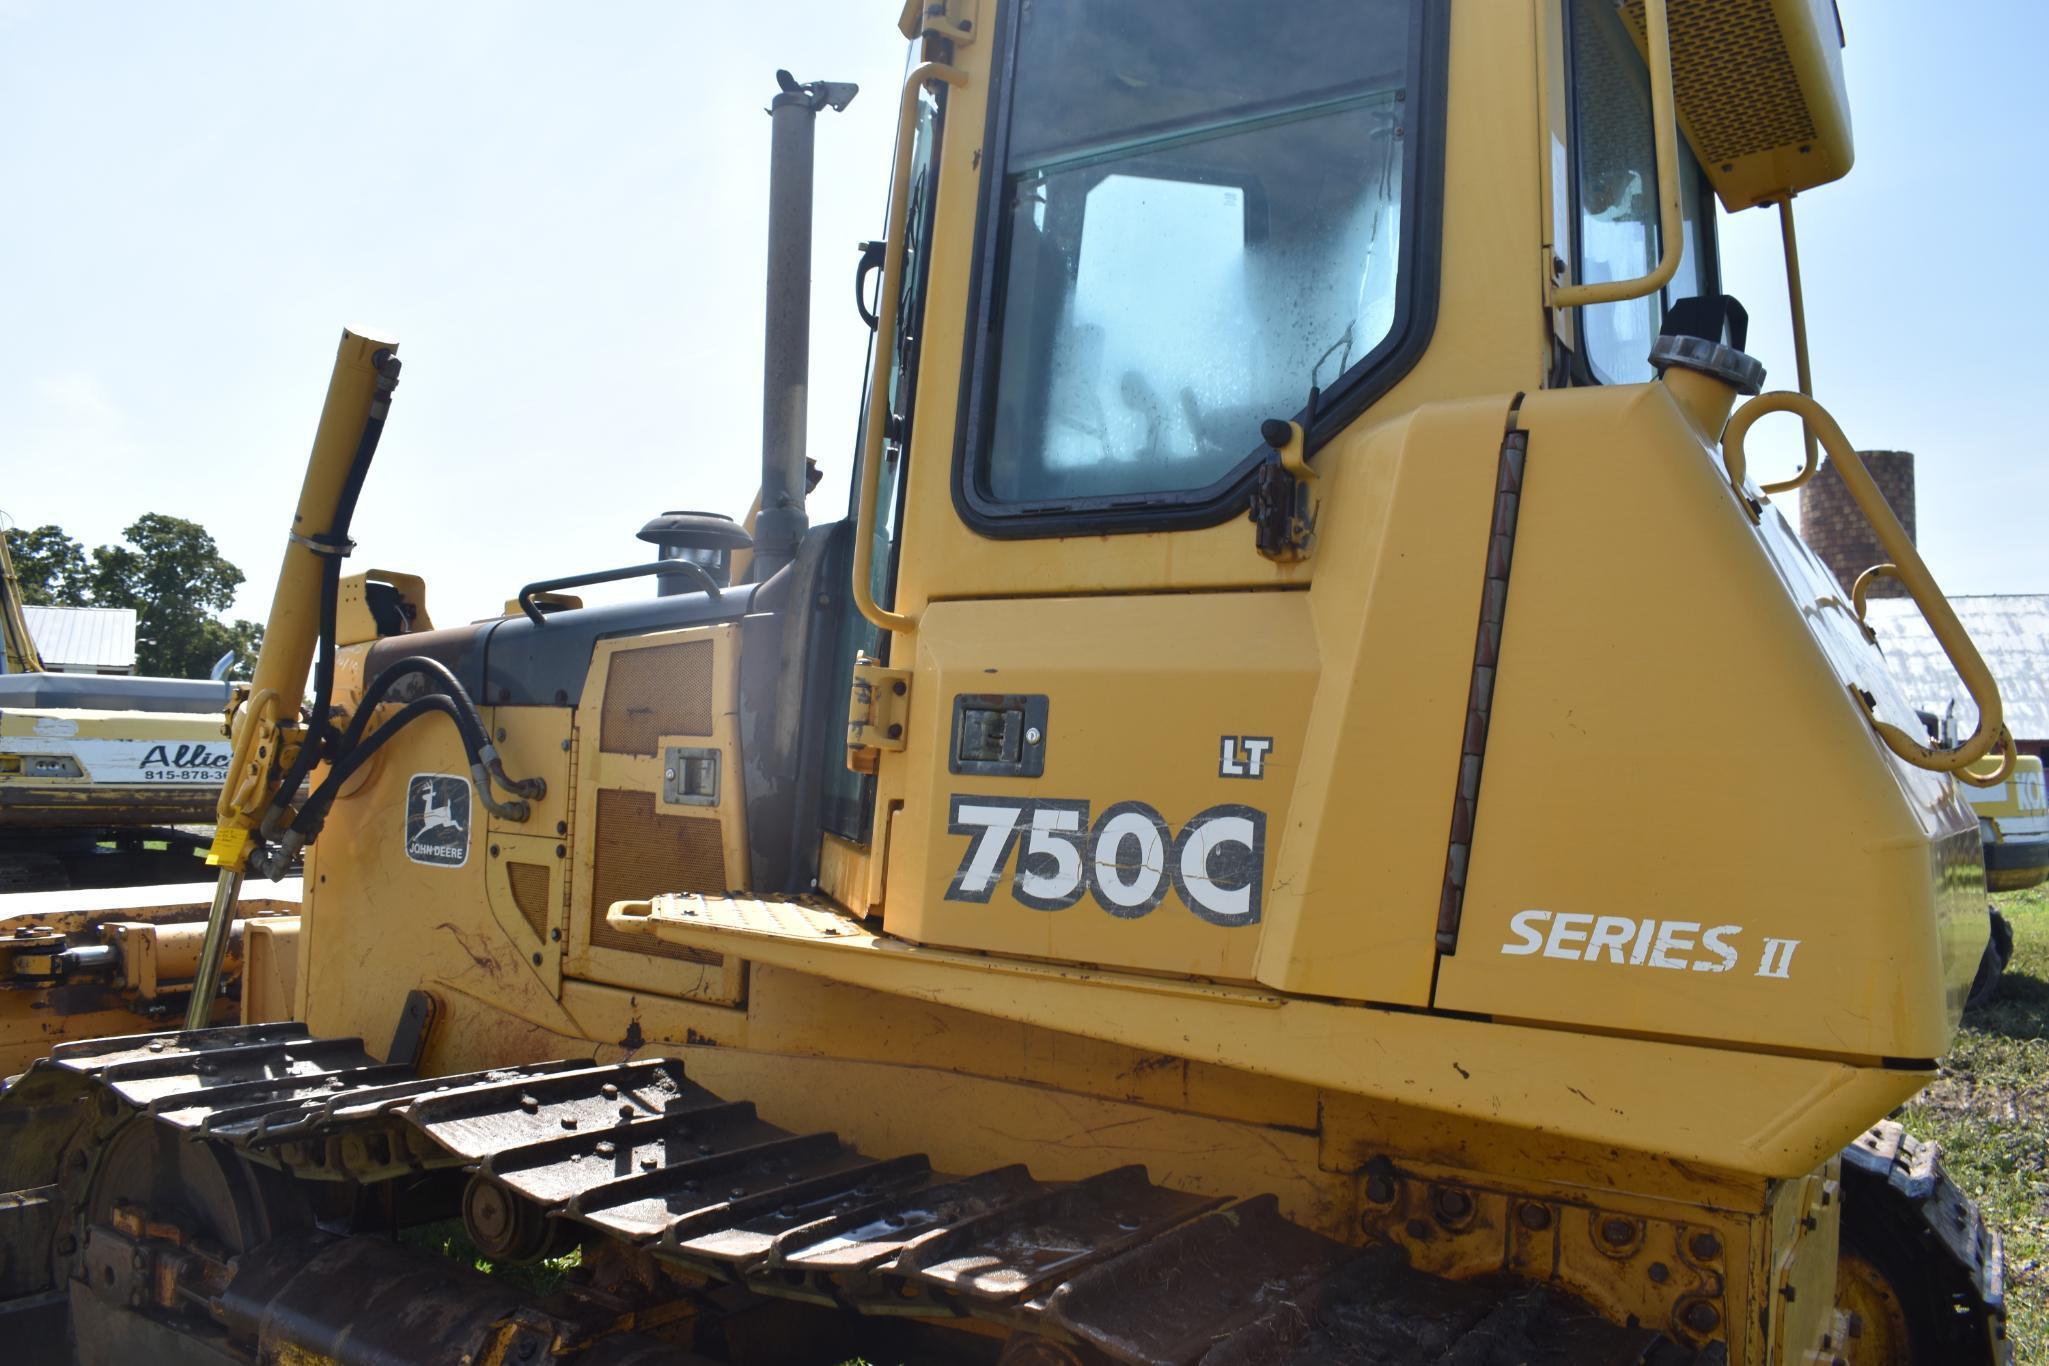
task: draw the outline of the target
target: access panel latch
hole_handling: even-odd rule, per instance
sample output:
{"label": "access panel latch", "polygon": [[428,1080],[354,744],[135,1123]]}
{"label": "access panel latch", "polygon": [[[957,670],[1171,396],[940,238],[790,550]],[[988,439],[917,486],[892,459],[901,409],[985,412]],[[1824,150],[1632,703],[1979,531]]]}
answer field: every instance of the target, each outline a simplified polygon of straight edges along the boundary
{"label": "access panel latch", "polygon": [[1048,731],[1048,699],[1046,695],[960,694],[954,698],[949,754],[950,773],[1035,778],[1043,775]]}
{"label": "access panel latch", "polygon": [[854,663],[848,717],[848,767],[854,772],[875,773],[881,752],[904,750],[911,674],[908,670],[889,668],[862,653]]}

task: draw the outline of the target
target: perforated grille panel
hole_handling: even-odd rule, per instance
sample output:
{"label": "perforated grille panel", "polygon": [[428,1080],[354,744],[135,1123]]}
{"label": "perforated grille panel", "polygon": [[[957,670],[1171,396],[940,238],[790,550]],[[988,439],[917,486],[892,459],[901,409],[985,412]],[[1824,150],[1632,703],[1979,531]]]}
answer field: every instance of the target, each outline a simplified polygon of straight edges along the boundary
{"label": "perforated grille panel", "polygon": [[506,866],[509,886],[515,906],[538,938],[545,939],[547,931],[550,872],[548,866],[519,862],[508,862]]}
{"label": "perforated grille panel", "polygon": [[654,755],[661,735],[711,736],[715,643],[704,640],[621,652],[613,656],[608,674],[600,723],[600,747],[605,753]]}
{"label": "perforated grille panel", "polygon": [[[1722,165],[1756,153],[1813,141],[1816,131],[1770,0],[1668,0],[1675,97],[1703,161]],[[1645,33],[1645,0],[1624,0],[1620,10],[1640,38]]]}
{"label": "perforated grille panel", "polygon": [[659,815],[652,793],[605,789],[598,791],[591,932],[591,946],[655,956],[718,964],[720,955],[614,930],[604,919],[605,910],[616,901],[646,899],[666,891],[724,892],[728,889],[720,824],[716,817]]}

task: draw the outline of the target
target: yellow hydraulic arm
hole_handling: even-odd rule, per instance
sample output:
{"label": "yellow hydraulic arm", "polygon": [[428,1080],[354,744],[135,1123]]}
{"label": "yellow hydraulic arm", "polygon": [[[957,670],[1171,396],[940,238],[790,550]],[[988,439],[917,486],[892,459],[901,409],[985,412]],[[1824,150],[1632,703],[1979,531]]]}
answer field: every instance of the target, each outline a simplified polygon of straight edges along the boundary
{"label": "yellow hydraulic arm", "polygon": [[43,667],[33,639],[26,626],[20,586],[8,551],[4,527],[0,527],[0,673],[41,672]]}
{"label": "yellow hydraulic arm", "polygon": [[[322,601],[335,591],[339,559],[348,552],[347,527],[381,432],[398,376],[397,344],[344,329],[301,488],[250,689],[233,718],[232,762],[219,799],[217,831],[207,861],[220,870],[186,1021],[188,1030],[206,1027],[217,990],[221,953],[250,852],[250,838],[274,803],[282,805],[312,765],[300,760],[308,732],[300,714],[324,614]],[[324,726],[332,659],[323,665],[313,724]]]}

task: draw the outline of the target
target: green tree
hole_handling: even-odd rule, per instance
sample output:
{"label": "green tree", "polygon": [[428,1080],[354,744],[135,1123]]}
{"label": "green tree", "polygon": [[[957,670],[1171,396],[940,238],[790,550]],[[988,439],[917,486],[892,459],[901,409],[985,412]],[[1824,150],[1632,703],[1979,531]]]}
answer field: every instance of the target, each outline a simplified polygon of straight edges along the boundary
{"label": "green tree", "polygon": [[83,545],[69,537],[60,527],[46,524],[29,529],[7,532],[8,548],[26,605],[73,606],[86,605],[91,581]]}
{"label": "green tree", "polygon": [[196,522],[151,512],[124,529],[125,545],[103,545],[93,552],[88,586],[91,605],[133,608],[137,613],[137,672],[172,677],[204,677],[221,655],[233,649],[242,655],[235,674],[245,677],[261,640],[261,626],[243,619],[225,623],[216,615],[229,607],[244,577],[239,569],[220,555],[212,536]]}

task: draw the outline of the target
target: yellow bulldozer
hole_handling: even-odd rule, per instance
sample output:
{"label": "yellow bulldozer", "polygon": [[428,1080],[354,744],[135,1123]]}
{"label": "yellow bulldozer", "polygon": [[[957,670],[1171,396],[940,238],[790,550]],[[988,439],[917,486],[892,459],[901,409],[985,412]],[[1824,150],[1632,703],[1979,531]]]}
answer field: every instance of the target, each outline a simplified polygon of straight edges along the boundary
{"label": "yellow bulldozer", "polygon": [[[2006,1362],[2001,1246],[1924,1145],[1884,1118],[1936,1074],[1986,939],[1981,837],[1956,775],[2010,744],[1989,675],[1808,379],[1765,395],[1742,307],[1718,288],[1714,203],[1781,215],[1796,332],[1802,322],[1791,198],[1846,174],[1853,158],[1836,15],[1819,0],[1189,0],[921,0],[910,5],[887,230],[856,276],[874,335],[851,507],[814,525],[805,494],[810,171],[817,120],[856,91],[782,76],[774,99],[761,498],[751,518],[658,517],[647,564],[530,579],[501,618],[436,628],[417,577],[344,571],[351,515],[399,378],[391,341],[344,334],[218,812],[217,889],[185,1030],[62,1044],[0,1095],[0,1310],[18,1360],[312,1363],[1003,1362],[1015,1366],[1280,1362],[1716,1366]],[[1818,447],[1837,465],[1978,703],[1979,730],[1952,746],[1927,743],[1845,589],[1803,544],[1774,499],[1812,473]],[[243,884],[304,854],[306,875],[288,1005],[206,1029]],[[1806,469],[1760,483],[1745,439],[1771,413],[1807,430]],[[586,607],[576,589],[639,576],[677,591]],[[1636,800],[1645,767],[1680,778],[1659,802]]]}

